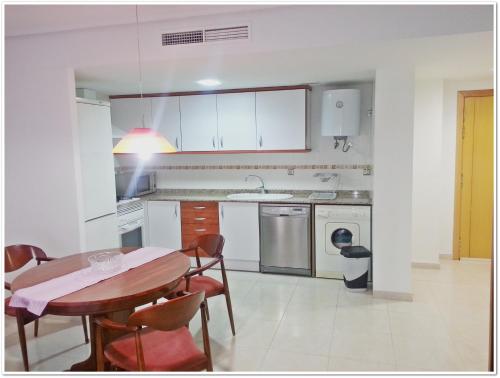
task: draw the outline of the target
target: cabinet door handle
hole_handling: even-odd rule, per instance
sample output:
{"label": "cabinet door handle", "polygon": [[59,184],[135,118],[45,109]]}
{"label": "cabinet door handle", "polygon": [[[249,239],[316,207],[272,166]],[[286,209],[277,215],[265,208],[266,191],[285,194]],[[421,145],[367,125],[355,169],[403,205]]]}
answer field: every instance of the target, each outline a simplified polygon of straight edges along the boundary
{"label": "cabinet door handle", "polygon": [[220,144],[221,148],[224,148],[223,143],[223,137],[221,137],[220,140]]}
{"label": "cabinet door handle", "polygon": [[263,143],[262,134],[259,138],[259,147],[262,147]]}
{"label": "cabinet door handle", "polygon": [[193,208],[193,209],[200,210],[202,210],[206,208],[205,206],[196,206],[194,207]]}
{"label": "cabinet door handle", "polygon": [[204,228],[200,228],[202,229],[195,229],[196,232],[204,232],[207,230]]}
{"label": "cabinet door handle", "polygon": [[196,217],[198,218],[194,218],[194,220],[198,221],[202,221],[207,219],[204,217]]}
{"label": "cabinet door handle", "polygon": [[215,137],[212,137],[212,143],[214,150],[215,148]]}
{"label": "cabinet door handle", "polygon": [[175,139],[175,144],[177,151],[179,149],[178,138],[177,136]]}
{"label": "cabinet door handle", "polygon": [[224,208],[222,204],[221,207],[221,218],[224,219]]}
{"label": "cabinet door handle", "polygon": [[177,219],[178,216],[178,209],[176,204],[174,211],[174,214]]}

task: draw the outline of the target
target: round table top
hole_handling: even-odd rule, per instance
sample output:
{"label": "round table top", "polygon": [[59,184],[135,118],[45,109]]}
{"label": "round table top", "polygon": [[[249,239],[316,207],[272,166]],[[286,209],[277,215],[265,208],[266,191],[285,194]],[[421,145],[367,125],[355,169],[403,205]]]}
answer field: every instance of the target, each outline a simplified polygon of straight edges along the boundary
{"label": "round table top", "polygon": [[[49,302],[43,314],[70,315],[82,315],[104,313],[125,310],[148,303],[165,295],[175,288],[190,268],[190,259],[180,252],[174,252],[167,255],[105,280]],[[17,276],[11,284],[12,292],[27,287],[64,275],[89,266],[88,257],[101,251],[92,251],[72,255],[50,261],[30,269]],[[118,251],[126,254],[138,248],[126,248],[108,249],[105,251]]]}

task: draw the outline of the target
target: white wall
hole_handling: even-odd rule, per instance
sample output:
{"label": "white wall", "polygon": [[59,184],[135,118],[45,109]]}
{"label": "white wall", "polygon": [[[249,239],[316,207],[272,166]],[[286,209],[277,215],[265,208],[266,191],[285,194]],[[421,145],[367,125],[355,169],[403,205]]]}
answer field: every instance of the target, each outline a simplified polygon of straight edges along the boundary
{"label": "white wall", "polygon": [[411,295],[412,207],[412,184],[414,85],[414,70],[403,66],[377,69],[375,85],[374,146],[373,207],[372,243],[373,255],[373,284],[374,294],[387,292],[407,298]]}
{"label": "white wall", "polygon": [[[297,165],[326,164],[354,164],[363,165],[372,163],[373,133],[371,116],[368,114],[373,107],[373,82],[362,83],[321,85],[314,86],[311,92],[311,152],[294,154],[244,154],[230,155],[226,154],[216,155],[165,155],[152,158],[145,166],[192,165]],[[332,170],[313,170],[297,169],[294,176],[288,176],[286,169],[275,170],[263,169],[258,169],[250,171],[214,170],[158,170],[158,188],[241,188],[246,186],[242,181],[246,174],[257,174],[262,175],[270,189],[331,189],[331,184],[323,184],[317,179],[312,177],[315,172]],[[350,138],[354,146],[345,154],[340,148],[334,149],[333,137],[321,137],[321,110],[322,94],[324,90],[334,88],[357,88],[361,90],[361,115],[360,136]],[[365,190],[371,190],[372,184],[372,176],[364,176],[362,169],[334,170],[341,175],[340,189],[348,190],[352,189]],[[116,166],[121,167],[135,167],[138,163],[135,157],[120,156],[115,158]]]}
{"label": "white wall", "polygon": [[442,131],[442,157],[440,177],[441,185],[441,190],[439,206],[440,217],[441,223],[439,229],[439,254],[452,254],[453,240],[454,204],[455,180],[456,139],[457,123],[457,92],[463,90],[493,89],[494,85],[492,77],[479,80],[444,80]]}
{"label": "white wall", "polygon": [[415,85],[414,134],[413,157],[413,193],[412,226],[413,231],[412,242],[412,262],[439,264],[439,243],[442,220],[440,218],[441,188],[442,132],[443,100],[443,80],[418,80]]}
{"label": "white wall", "polygon": [[74,92],[74,78],[72,70],[42,68],[35,70],[37,74],[27,72],[24,64],[11,59],[12,55],[6,54],[5,110],[5,238],[5,244],[33,244],[41,247],[51,256],[61,256],[73,251],[78,251],[80,245],[79,192],[77,183],[73,124],[75,115]]}

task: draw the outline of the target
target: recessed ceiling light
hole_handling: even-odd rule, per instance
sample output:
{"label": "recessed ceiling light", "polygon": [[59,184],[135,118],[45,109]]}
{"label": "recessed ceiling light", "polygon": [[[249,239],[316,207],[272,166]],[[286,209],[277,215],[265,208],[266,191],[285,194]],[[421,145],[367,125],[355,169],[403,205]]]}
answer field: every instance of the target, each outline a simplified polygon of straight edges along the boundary
{"label": "recessed ceiling light", "polygon": [[198,80],[197,83],[204,86],[216,86],[221,85],[221,82],[219,80],[215,79],[201,79],[203,80]]}

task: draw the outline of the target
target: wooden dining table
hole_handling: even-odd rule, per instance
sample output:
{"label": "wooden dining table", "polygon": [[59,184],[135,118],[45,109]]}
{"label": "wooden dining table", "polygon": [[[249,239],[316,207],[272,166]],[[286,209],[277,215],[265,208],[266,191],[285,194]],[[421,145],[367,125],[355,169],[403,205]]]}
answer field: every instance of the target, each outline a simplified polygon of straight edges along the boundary
{"label": "wooden dining table", "polygon": [[[74,316],[88,315],[90,319],[90,356],[85,360],[71,366],[70,371],[96,371],[96,334],[94,322],[94,316],[103,315],[113,320],[126,323],[129,315],[134,311],[135,307],[146,304],[163,297],[173,291],[190,268],[190,261],[187,256],[179,252],[173,252],[167,255],[77,291],[55,299],[48,303],[43,314]],[[89,266],[88,257],[92,255],[103,251],[93,251],[82,253],[74,254],[39,265],[24,272],[14,279],[11,285],[13,293],[17,290],[35,285]],[[103,341],[108,342],[123,334],[116,332],[107,332]],[[105,251],[117,251],[126,254],[138,248],[127,248],[109,249]],[[18,317],[23,309],[17,309]]]}

